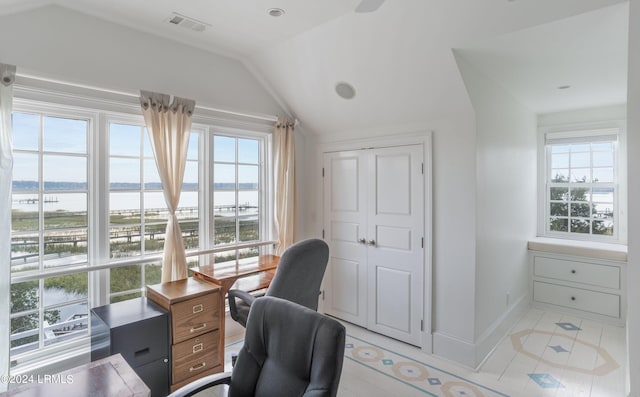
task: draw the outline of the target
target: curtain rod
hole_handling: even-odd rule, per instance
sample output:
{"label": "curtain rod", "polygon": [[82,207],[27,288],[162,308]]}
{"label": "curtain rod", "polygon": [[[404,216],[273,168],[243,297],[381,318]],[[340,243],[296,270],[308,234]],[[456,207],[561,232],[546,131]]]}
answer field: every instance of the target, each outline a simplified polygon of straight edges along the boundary
{"label": "curtain rod", "polygon": [[[32,80],[61,85],[88,90],[101,92],[133,98],[139,98],[139,95],[129,92],[103,88],[82,84],[75,83],[49,78],[45,78],[24,73],[16,72],[16,77]],[[214,112],[252,119],[273,122],[277,121],[278,117],[274,115],[263,115],[246,113],[199,105],[196,102],[196,109],[200,109],[206,111]],[[298,121],[296,118],[296,125]]]}

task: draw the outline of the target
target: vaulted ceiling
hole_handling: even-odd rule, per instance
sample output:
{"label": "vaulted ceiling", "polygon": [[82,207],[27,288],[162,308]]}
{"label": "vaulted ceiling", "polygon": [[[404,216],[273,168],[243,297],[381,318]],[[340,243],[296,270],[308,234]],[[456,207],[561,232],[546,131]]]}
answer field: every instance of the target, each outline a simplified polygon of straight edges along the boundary
{"label": "vaulted ceiling", "polygon": [[[356,131],[380,131],[391,128],[413,129],[428,126],[430,121],[451,117],[469,104],[453,55],[453,49],[533,111],[546,112],[626,102],[626,67],[628,2],[619,0],[386,0],[376,11],[365,13],[354,12],[362,0],[89,0],[0,0],[0,15],[53,3],[120,24],[239,59],[258,77],[285,109],[300,120],[305,129],[318,134],[335,135]],[[203,32],[168,23],[174,13],[191,18],[204,27]],[[354,99],[343,99],[336,94],[335,85],[345,81],[355,88]],[[268,11],[273,8],[285,10],[283,15],[273,18]]]}

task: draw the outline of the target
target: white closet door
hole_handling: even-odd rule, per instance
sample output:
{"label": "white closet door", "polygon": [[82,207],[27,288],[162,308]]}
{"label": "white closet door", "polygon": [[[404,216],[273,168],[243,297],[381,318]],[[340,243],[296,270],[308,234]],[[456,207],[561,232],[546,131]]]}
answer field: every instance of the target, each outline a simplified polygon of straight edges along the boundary
{"label": "white closet door", "polygon": [[324,161],[324,223],[325,239],[330,246],[330,258],[325,277],[325,312],[366,328],[367,318],[367,267],[366,256],[367,246],[359,241],[366,236],[366,188],[364,184],[367,178],[363,151],[351,151],[325,154]]}
{"label": "white closet door", "polygon": [[424,256],[423,242],[424,206],[423,150],[421,146],[415,145],[393,148],[375,149],[370,151],[368,171],[370,181],[367,185],[367,204],[368,320],[367,329],[416,345],[421,345],[421,323],[423,310]]}

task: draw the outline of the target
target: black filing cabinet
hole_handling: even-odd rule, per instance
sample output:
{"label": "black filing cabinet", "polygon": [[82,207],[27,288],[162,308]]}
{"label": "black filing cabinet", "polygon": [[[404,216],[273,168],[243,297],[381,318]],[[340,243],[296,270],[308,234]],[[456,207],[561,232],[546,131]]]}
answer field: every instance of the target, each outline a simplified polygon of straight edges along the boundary
{"label": "black filing cabinet", "polygon": [[91,362],[120,352],[123,357],[151,390],[151,397],[163,397],[169,394],[170,373],[169,346],[169,319],[168,312],[151,301],[143,297],[94,308],[91,311]]}

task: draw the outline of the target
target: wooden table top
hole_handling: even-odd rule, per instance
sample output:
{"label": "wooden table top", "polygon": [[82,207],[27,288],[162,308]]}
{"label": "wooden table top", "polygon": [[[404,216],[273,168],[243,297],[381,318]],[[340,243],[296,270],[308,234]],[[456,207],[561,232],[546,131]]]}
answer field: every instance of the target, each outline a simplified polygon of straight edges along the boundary
{"label": "wooden table top", "polygon": [[200,277],[204,279],[218,284],[222,286],[225,293],[235,281],[241,278],[254,275],[261,273],[274,271],[278,265],[280,257],[276,255],[272,255],[268,254],[257,257],[241,259],[236,261],[225,262],[213,264],[202,265],[191,269],[196,277]]}

